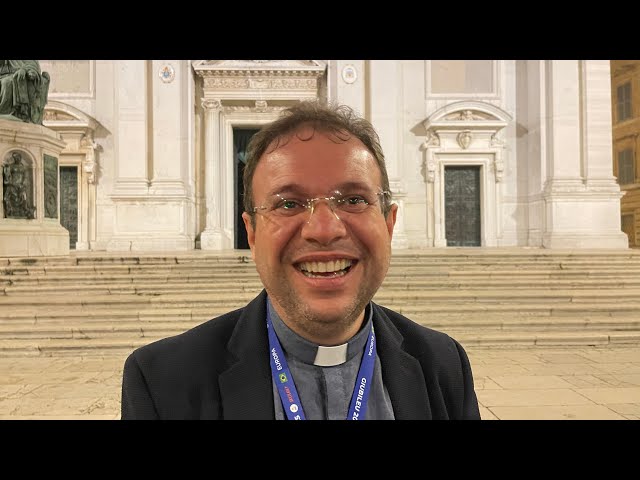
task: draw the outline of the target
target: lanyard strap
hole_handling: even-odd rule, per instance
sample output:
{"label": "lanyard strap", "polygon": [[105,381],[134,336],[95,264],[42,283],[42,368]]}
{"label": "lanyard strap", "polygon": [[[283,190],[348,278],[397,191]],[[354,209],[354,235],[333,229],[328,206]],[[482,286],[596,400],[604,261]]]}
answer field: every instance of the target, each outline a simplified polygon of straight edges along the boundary
{"label": "lanyard strap", "polygon": [[[273,327],[268,308],[267,311],[267,329],[269,341],[271,371],[280,396],[287,419],[292,420],[302,420],[306,419],[288,364],[281,346]],[[368,398],[371,387],[376,354],[375,336],[372,324],[368,340],[362,358],[347,417],[348,420],[363,420],[366,413]]]}

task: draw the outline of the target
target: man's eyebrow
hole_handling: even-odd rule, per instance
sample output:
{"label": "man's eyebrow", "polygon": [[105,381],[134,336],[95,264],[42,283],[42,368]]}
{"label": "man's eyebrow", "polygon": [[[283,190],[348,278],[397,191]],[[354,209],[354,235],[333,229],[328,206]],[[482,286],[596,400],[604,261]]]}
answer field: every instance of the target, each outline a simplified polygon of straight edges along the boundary
{"label": "man's eyebrow", "polygon": [[369,190],[372,188],[377,189],[381,189],[376,185],[375,185],[360,181],[349,181],[347,182],[341,183],[334,188],[334,190],[338,190],[342,192],[342,193],[351,191],[356,190],[356,191]]}
{"label": "man's eyebrow", "polygon": [[[370,189],[381,190],[379,186],[360,181],[349,181],[337,184],[327,190],[327,192],[316,192],[312,194],[324,194],[337,190],[342,193],[355,191],[372,190]],[[297,184],[284,184],[270,189],[267,195],[269,196],[280,195],[288,195],[309,196],[313,195]]]}
{"label": "man's eyebrow", "polygon": [[274,196],[278,194],[283,195],[304,195],[304,191],[302,187],[296,184],[284,184],[270,189],[267,193],[268,196]]}

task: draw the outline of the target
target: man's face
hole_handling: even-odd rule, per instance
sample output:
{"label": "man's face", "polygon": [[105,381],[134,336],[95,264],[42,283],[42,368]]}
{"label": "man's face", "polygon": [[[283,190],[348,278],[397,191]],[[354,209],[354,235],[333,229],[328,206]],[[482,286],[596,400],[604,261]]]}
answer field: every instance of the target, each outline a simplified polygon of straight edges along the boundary
{"label": "man's face", "polygon": [[[312,213],[307,210],[292,217],[279,217],[265,212],[256,214],[255,229],[251,224],[251,217],[245,212],[243,216],[254,261],[262,281],[278,314],[299,333],[312,337],[330,326],[347,328],[363,318],[364,308],[379,288],[388,270],[391,252],[391,242],[397,208],[395,204],[385,219],[380,207],[380,197],[373,197],[379,202],[358,213],[333,212],[328,202],[321,200],[316,203]],[[302,141],[294,134],[285,145],[262,155],[253,178],[253,195],[255,206],[266,205],[277,193],[286,198],[306,198],[328,197],[336,190],[345,193],[382,191],[380,170],[373,156],[359,139],[352,137],[346,142],[335,142],[323,133],[306,130],[298,135],[306,140]]]}

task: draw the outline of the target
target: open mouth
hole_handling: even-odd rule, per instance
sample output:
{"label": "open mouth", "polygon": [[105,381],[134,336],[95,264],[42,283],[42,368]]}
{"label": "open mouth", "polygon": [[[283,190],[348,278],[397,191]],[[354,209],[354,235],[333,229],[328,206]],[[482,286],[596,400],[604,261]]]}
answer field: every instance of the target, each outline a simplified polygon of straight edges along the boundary
{"label": "open mouth", "polygon": [[346,275],[356,262],[349,259],[339,259],[325,262],[318,261],[302,262],[295,266],[308,278],[334,278]]}

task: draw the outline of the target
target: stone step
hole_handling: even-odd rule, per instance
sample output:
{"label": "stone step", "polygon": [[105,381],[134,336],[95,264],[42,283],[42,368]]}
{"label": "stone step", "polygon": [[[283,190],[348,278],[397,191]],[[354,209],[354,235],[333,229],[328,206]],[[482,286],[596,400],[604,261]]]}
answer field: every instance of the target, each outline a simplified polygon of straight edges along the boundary
{"label": "stone step", "polygon": [[[593,322],[610,322],[617,325],[625,324],[634,329],[640,318],[640,304],[605,304],[597,306],[565,305],[552,307],[544,304],[526,305],[497,305],[480,308],[474,305],[445,305],[399,306],[394,309],[417,322],[427,325],[472,326],[480,327],[493,325],[528,324],[544,327],[550,325],[575,325],[581,327]],[[107,322],[115,326],[138,322],[147,323],[201,322],[228,312],[231,308],[215,305],[210,307],[124,308],[101,308],[90,306],[73,308],[62,306],[39,309],[27,307],[4,312],[0,325],[9,328],[28,328],[35,325],[56,329],[72,325],[81,325],[85,328],[90,328],[93,323]]]}
{"label": "stone step", "polygon": [[[259,282],[259,275],[255,272],[230,271],[225,273],[215,273],[208,271],[161,272],[156,270],[152,272],[118,273],[72,272],[57,274],[0,275],[0,286],[19,286],[69,284],[83,285],[97,283],[129,284],[134,283],[152,284],[165,283],[226,283]],[[453,271],[452,269],[420,271],[407,269],[389,272],[384,283],[403,283],[445,281],[457,281],[461,282],[506,281],[516,280],[541,282],[546,280],[565,281],[585,281],[590,280],[604,283],[613,282],[626,282],[637,283],[640,278],[640,270],[627,269],[617,271],[610,270],[604,271],[585,270],[567,271],[554,271],[548,270],[522,271],[508,270],[502,271]]]}
{"label": "stone step", "polygon": [[[511,264],[549,264],[554,263],[575,264],[582,263],[607,264],[624,262],[640,264],[640,250],[612,251],[599,251],[592,253],[586,251],[574,254],[562,254],[555,251],[544,254],[528,254],[522,250],[511,254],[498,249],[466,254],[457,254],[446,249],[435,252],[425,249],[414,255],[404,255],[398,251],[393,252],[391,260],[392,265],[411,265],[416,263],[433,264],[475,263],[488,265]],[[48,268],[81,267],[137,266],[182,265],[198,264],[211,266],[253,264],[251,255],[235,255],[231,256],[198,254],[189,256],[147,257],[142,256],[138,257],[125,254],[112,257],[105,256],[99,257],[82,256],[78,252],[69,257],[35,257],[31,258],[9,257],[0,257],[0,268],[32,267],[37,268],[44,267]]]}
{"label": "stone step", "polygon": [[[586,307],[606,303],[640,303],[640,289],[628,288],[622,290],[600,289],[564,289],[546,290],[534,289],[492,290],[462,291],[438,290],[381,290],[373,298],[380,304],[389,306],[408,305],[418,306],[424,304],[477,304],[481,309],[484,304],[530,304],[541,303],[549,305],[566,304],[581,304]],[[17,306],[85,305],[90,306],[128,304],[139,307],[144,305],[185,306],[196,304],[202,306],[217,305],[226,307],[245,304],[258,293],[259,289],[238,292],[231,296],[228,292],[219,292],[215,287],[181,293],[160,293],[155,290],[139,291],[135,288],[130,289],[115,287],[105,291],[102,295],[91,294],[75,295],[0,295],[0,309],[10,309]]]}
{"label": "stone step", "polygon": [[[183,273],[160,274],[156,272],[150,273],[90,275],[78,272],[58,275],[36,275],[14,276],[10,275],[0,276],[0,285],[30,286],[35,285],[67,285],[71,284],[80,286],[90,284],[169,284],[198,283],[239,284],[247,282],[260,283],[258,274],[237,272],[226,274],[199,273],[191,271]],[[551,281],[561,282],[565,281],[598,282],[609,283],[613,282],[640,283],[640,272],[626,270],[618,272],[595,272],[591,271],[573,272],[552,272],[548,271],[526,272],[511,271],[495,272],[455,272],[449,271],[437,272],[433,271],[411,274],[404,272],[395,274],[391,273],[386,277],[384,285],[397,285],[421,283],[427,284],[445,281],[466,282],[471,284],[488,281],[496,282],[517,281],[521,283]]]}
{"label": "stone step", "polygon": [[[494,316],[519,318],[536,317],[556,317],[579,316],[586,318],[597,316],[620,317],[640,317],[640,302],[589,304],[562,304],[552,305],[542,302],[535,304],[427,304],[419,305],[387,304],[386,306],[411,318],[419,318],[425,316],[448,319],[458,316],[467,316],[483,318]],[[201,318],[218,316],[244,306],[247,302],[240,302],[236,304],[222,305],[214,303],[209,305],[198,304],[168,305],[149,304],[144,306],[123,304],[111,305],[60,306],[39,309],[29,305],[5,311],[0,319],[3,323],[15,322],[28,323],[63,320],[69,318],[86,318],[87,320],[111,318],[115,321],[122,319],[172,318],[174,317],[187,318],[196,317]]]}
{"label": "stone step", "polygon": [[[535,267],[544,268],[572,268],[592,265],[596,268],[606,268],[610,266],[617,268],[624,266],[640,267],[640,253],[634,251],[636,255],[629,257],[617,257],[608,255],[601,258],[584,255],[573,258],[554,257],[536,258],[525,255],[519,255],[511,257],[505,257],[486,255],[474,257],[461,256],[457,257],[447,256],[438,257],[418,256],[411,258],[402,258],[394,254],[391,258],[390,266],[400,268],[419,266],[435,267],[440,266],[454,266],[458,267],[466,265],[488,268],[494,267],[505,268]],[[193,258],[186,262],[174,258],[155,262],[133,262],[125,258],[117,262],[107,261],[93,262],[41,263],[19,262],[0,258],[0,271],[23,271],[24,269],[38,271],[66,271],[73,268],[84,270],[137,270],[162,267],[167,268],[226,268],[243,269],[256,267],[253,260],[244,258],[235,259],[231,261],[223,261],[204,257],[199,259]]]}
{"label": "stone step", "polygon": [[[230,294],[261,291],[262,285],[258,279],[240,282],[206,282],[189,278],[178,282],[146,281],[104,281],[87,280],[86,284],[53,280],[25,285],[23,282],[3,286],[0,281],[0,295],[66,295],[70,292],[82,295],[137,294],[175,294],[187,292]],[[388,278],[379,290],[382,295],[391,292],[438,290],[523,290],[550,291],[582,289],[580,290],[629,289],[640,290],[640,275],[631,280],[613,279],[606,282],[597,279],[581,280],[564,279],[560,280],[527,280],[519,278],[498,280],[490,279],[456,280],[419,280],[399,281]]]}
{"label": "stone step", "polygon": [[[474,332],[455,332],[455,338],[466,347],[471,346],[498,348],[502,347],[519,346],[586,345],[640,344],[640,332],[620,332],[598,331],[584,332],[508,332],[481,334]],[[115,353],[125,354],[138,347],[164,337],[147,337],[108,339],[88,339],[84,338],[62,339],[22,339],[0,340],[0,356],[37,355],[43,356],[74,355],[99,355]]]}
{"label": "stone step", "polygon": [[640,301],[625,303],[605,303],[597,305],[589,304],[566,304],[550,305],[544,302],[536,304],[515,304],[511,305],[495,304],[431,305],[394,305],[392,309],[412,319],[422,315],[438,315],[442,317],[449,317],[461,315],[475,316],[480,315],[511,315],[520,318],[528,316],[545,316],[552,317],[581,315],[585,318],[596,316],[620,316],[640,318]]}
{"label": "stone step", "polygon": [[[488,258],[492,257],[505,258],[515,257],[548,258],[563,257],[561,258],[636,257],[640,256],[635,249],[609,249],[605,248],[577,249],[565,249],[559,248],[549,249],[533,247],[427,247],[429,248],[393,250],[393,258],[460,258],[475,257]],[[12,262],[45,263],[110,262],[151,262],[179,260],[183,261],[196,260],[226,261],[244,257],[251,258],[251,252],[247,249],[233,249],[221,251],[211,251],[201,250],[187,251],[141,252],[71,251],[68,256],[29,257],[10,257],[6,259]]]}
{"label": "stone step", "polygon": [[[58,323],[47,322],[29,323],[0,323],[0,339],[45,338],[102,338],[162,336],[176,335],[208,320],[209,316],[196,317],[192,316],[179,316],[174,319],[164,318],[129,319],[116,321],[101,319],[90,321],[82,319],[71,319]],[[440,319],[427,317],[413,319],[417,322],[434,329],[452,332],[467,332],[471,330],[478,333],[498,332],[507,331],[512,332],[583,331],[596,330],[640,332],[640,319],[630,319],[610,317],[598,317],[587,319],[581,317],[549,318],[526,318],[522,319],[506,318],[501,319],[475,318]]]}
{"label": "stone step", "polygon": [[[418,322],[451,334],[462,342],[483,346],[557,344],[603,344],[614,342],[637,342],[640,329],[640,251],[562,253],[536,250],[532,253],[469,249],[442,249],[394,254],[389,274],[374,299],[379,303],[402,313]],[[68,257],[37,259],[0,259],[0,356],[12,351],[21,354],[65,354],[70,352],[127,351],[156,339],[177,334],[209,319],[245,305],[263,288],[248,252],[234,251],[227,254],[110,255],[74,253]]]}
{"label": "stone step", "polygon": [[[403,256],[396,252],[392,253],[391,265],[413,265],[417,263],[434,265],[441,264],[481,264],[489,266],[495,265],[520,264],[572,264],[589,263],[605,265],[626,263],[640,265],[640,250],[629,250],[630,254],[605,254],[553,255],[529,255],[522,253],[511,255],[485,253],[474,255],[429,255],[426,250],[420,254],[412,256]],[[127,267],[205,265],[210,267],[236,265],[254,265],[252,257],[242,256],[232,257],[196,256],[188,257],[146,258],[129,257],[78,258],[62,262],[42,261],[37,258],[29,259],[0,257],[0,268],[32,267],[37,268],[66,268],[70,267],[89,268]]]}
{"label": "stone step", "polygon": [[455,338],[465,347],[473,346],[477,347],[484,346],[494,348],[507,348],[511,346],[528,346],[532,347],[539,346],[594,345],[614,345],[619,344],[636,345],[640,344],[640,332],[626,332],[612,333],[608,331],[591,331],[587,332],[525,332],[486,334],[478,334],[474,332],[454,332]]}

